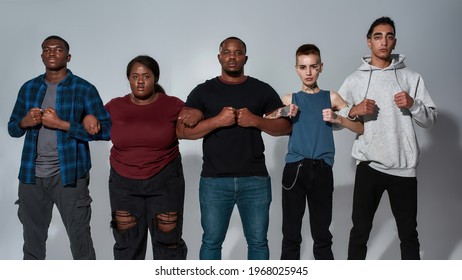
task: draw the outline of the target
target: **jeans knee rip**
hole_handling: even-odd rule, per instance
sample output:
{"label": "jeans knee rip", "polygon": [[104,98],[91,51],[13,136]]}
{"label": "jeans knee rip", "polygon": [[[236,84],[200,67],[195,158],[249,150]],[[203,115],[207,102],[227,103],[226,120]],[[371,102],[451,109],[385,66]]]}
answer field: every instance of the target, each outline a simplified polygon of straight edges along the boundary
{"label": "jeans knee rip", "polygon": [[178,223],[180,220],[180,216],[179,212],[166,212],[157,214],[153,222],[157,226],[155,227],[159,234],[160,238],[158,241],[158,243],[165,247],[170,248],[174,248],[178,247],[180,239],[179,234]]}
{"label": "jeans knee rip", "polygon": [[112,212],[112,216],[111,227],[122,233],[130,229],[134,228],[137,224],[137,218],[134,216],[128,211],[121,211],[117,210]]}

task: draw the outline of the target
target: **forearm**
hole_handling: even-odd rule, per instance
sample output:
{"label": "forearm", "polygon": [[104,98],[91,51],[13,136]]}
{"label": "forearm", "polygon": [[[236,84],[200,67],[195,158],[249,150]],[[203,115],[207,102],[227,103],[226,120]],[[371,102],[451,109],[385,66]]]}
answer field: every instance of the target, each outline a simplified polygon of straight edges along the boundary
{"label": "forearm", "polygon": [[340,115],[337,115],[337,120],[338,118],[339,122],[338,124],[358,134],[363,134],[364,132],[364,125],[359,120],[353,121],[344,117]]}
{"label": "forearm", "polygon": [[412,115],[412,116],[418,125],[424,128],[432,128],[435,123],[437,119],[438,114],[438,110],[434,104],[431,105],[433,106],[425,106],[422,101],[418,100],[415,100],[414,104],[409,110]]}
{"label": "forearm", "polygon": [[290,134],[292,130],[292,126],[291,121],[285,118],[271,119],[270,119],[259,117],[259,120],[256,127],[262,131],[270,135],[275,136],[289,135]]}
{"label": "forearm", "polygon": [[10,136],[13,137],[22,137],[26,132],[27,128],[21,126],[20,121],[19,123],[13,120],[10,120],[9,124],[8,122],[8,131]]}
{"label": "forearm", "polygon": [[281,117],[281,112],[282,108],[279,108],[270,113],[264,116],[264,118],[269,119],[276,119]]}
{"label": "forearm", "polygon": [[205,119],[199,122],[196,126],[192,127],[185,126],[182,122],[178,122],[176,126],[176,130],[177,138],[180,139],[196,140],[202,138],[209,133],[218,128],[214,123],[213,118],[208,118],[210,119]]}

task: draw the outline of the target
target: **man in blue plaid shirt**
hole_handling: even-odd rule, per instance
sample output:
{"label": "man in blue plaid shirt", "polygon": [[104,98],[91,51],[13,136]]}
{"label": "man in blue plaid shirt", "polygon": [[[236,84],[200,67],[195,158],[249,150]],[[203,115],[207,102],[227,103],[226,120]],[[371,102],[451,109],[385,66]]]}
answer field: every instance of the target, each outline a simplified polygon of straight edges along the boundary
{"label": "man in blue plaid shirt", "polygon": [[[23,249],[25,259],[45,259],[48,228],[52,218],[53,205],[57,205],[69,238],[73,259],[96,259],[90,231],[91,203],[92,199],[89,194],[89,172],[91,164],[88,140],[109,140],[111,123],[109,114],[105,109],[97,89],[90,83],[72,73],[66,66],[71,59],[68,42],[57,36],[50,36],[43,41],[41,57],[46,69],[45,73],[25,83],[20,89],[8,126],[9,134],[13,137],[25,137],[19,174],[18,215],[23,227],[24,244]],[[98,134],[88,134],[92,127],[84,127],[82,121],[86,115],[94,115],[98,120]]]}

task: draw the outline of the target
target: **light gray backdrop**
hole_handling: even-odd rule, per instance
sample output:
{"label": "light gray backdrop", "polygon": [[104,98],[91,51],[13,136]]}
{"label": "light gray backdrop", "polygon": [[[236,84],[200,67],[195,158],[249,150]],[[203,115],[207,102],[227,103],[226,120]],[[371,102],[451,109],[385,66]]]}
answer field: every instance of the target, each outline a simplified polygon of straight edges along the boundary
{"label": "light gray backdrop", "polygon": [[[440,112],[438,123],[432,130],[417,129],[422,151],[419,173],[419,209],[418,219],[423,259],[462,259],[462,192],[460,179],[462,109],[462,96],[460,92],[462,56],[461,51],[462,1],[452,0],[324,1],[293,0],[279,1],[257,0],[156,1],[148,0],[130,1],[96,0],[0,0],[0,143],[0,259],[22,259],[22,229],[16,215],[17,179],[23,140],[8,137],[7,125],[19,88],[26,81],[44,72],[40,44],[47,35],[58,34],[70,42],[72,58],[68,68],[96,85],[104,102],[130,92],[124,69],[130,59],[139,54],[148,54],[157,59],[161,67],[160,82],[169,94],[185,99],[194,86],[220,73],[217,57],[219,42],[229,36],[238,36],[247,43],[249,59],[246,68],[246,73],[269,83],[282,95],[300,89],[301,85],[294,71],[294,51],[302,43],[315,43],[320,47],[325,67],[319,82],[322,88],[338,90],[345,77],[360,65],[360,57],[369,53],[364,36],[375,18],[385,15],[395,20],[398,41],[395,51],[406,55],[408,67],[421,73]],[[355,164],[349,155],[354,135],[346,130],[335,132],[336,148],[334,211],[332,227],[334,238],[333,250],[337,259],[346,259]],[[110,213],[107,182],[109,169],[108,158],[110,142],[96,142],[91,144],[93,165],[90,188],[93,199],[92,231],[98,259],[112,259],[113,236],[109,227]],[[189,247],[188,259],[197,259],[201,237],[200,216],[198,202],[198,181],[201,168],[201,140],[180,142],[187,185],[185,208],[184,237]],[[269,239],[272,259],[279,259],[281,239],[281,176],[288,137],[265,137],[267,162],[272,177],[273,193]],[[377,213],[369,245],[368,259],[400,259],[399,242],[386,194]],[[56,210],[49,230],[48,259],[71,259],[67,236]],[[223,259],[246,259],[246,246],[236,209],[223,249]],[[312,259],[310,231],[305,218],[302,258]]]}

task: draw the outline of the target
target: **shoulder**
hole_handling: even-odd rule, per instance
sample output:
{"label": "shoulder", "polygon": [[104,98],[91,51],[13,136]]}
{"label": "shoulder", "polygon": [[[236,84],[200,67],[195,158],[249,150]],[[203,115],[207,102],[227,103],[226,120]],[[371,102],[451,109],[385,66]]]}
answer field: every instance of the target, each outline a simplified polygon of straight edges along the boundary
{"label": "shoulder", "polygon": [[272,87],[267,83],[259,79],[249,76],[248,75],[247,82],[248,82],[258,86],[271,88],[272,90]]}
{"label": "shoulder", "polygon": [[68,84],[72,86],[76,86],[81,87],[87,89],[96,90],[96,87],[91,83],[87,80],[77,75],[75,75],[69,70],[68,74],[65,79],[64,84]]}
{"label": "shoulder", "polygon": [[120,106],[122,104],[126,104],[129,99],[129,95],[131,94],[126,94],[128,95],[113,98],[108,102],[107,102],[105,106],[106,108],[110,108],[116,106]]}
{"label": "shoulder", "polygon": [[175,96],[169,95],[168,94],[159,92],[160,96],[159,97],[163,99],[166,102],[180,106],[183,106],[184,104],[184,102],[179,98]]}
{"label": "shoulder", "polygon": [[408,77],[417,78],[422,78],[422,75],[420,73],[413,70],[407,67],[396,70],[398,71],[402,74]]}
{"label": "shoulder", "polygon": [[276,91],[271,85],[256,78],[255,78],[248,76],[248,78],[246,81],[247,85],[249,85],[250,90],[254,91],[262,96],[271,96],[271,98],[276,97],[276,95],[278,99],[280,99],[279,95]]}
{"label": "shoulder", "polygon": [[23,87],[27,87],[35,85],[39,85],[43,83],[44,79],[44,74],[42,74],[25,82],[22,86]]}
{"label": "shoulder", "polygon": [[339,93],[334,91],[330,91],[330,98],[332,107],[338,108],[339,109],[344,107],[348,105],[346,103]]}
{"label": "shoulder", "polygon": [[329,91],[328,91],[330,95],[331,100],[338,99],[336,98],[341,98],[338,92],[332,91],[333,90]]}
{"label": "shoulder", "polygon": [[208,79],[203,82],[198,84],[193,88],[192,92],[195,92],[203,90],[212,86],[215,86],[220,84],[217,77],[209,79]]}

